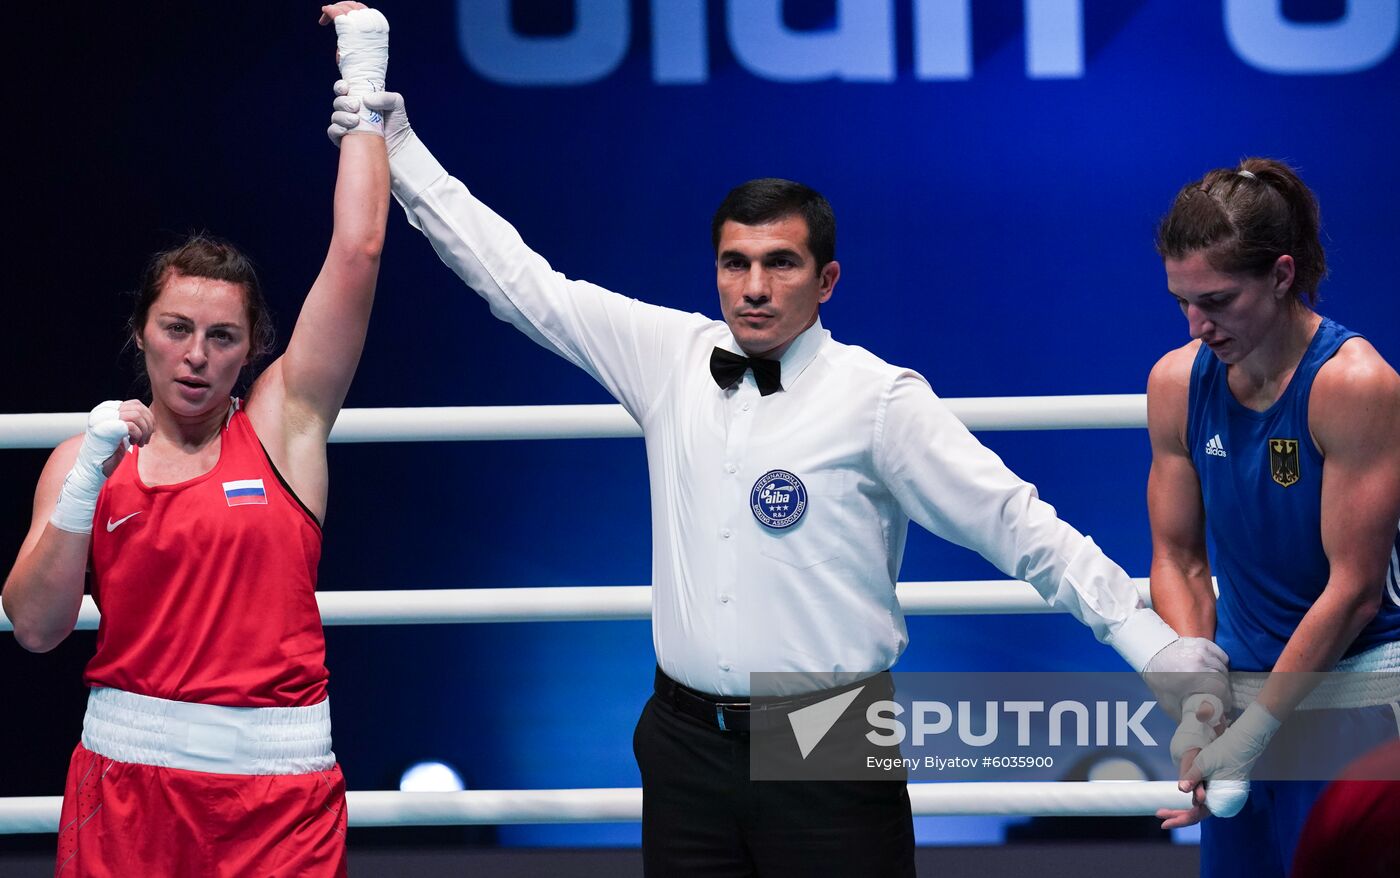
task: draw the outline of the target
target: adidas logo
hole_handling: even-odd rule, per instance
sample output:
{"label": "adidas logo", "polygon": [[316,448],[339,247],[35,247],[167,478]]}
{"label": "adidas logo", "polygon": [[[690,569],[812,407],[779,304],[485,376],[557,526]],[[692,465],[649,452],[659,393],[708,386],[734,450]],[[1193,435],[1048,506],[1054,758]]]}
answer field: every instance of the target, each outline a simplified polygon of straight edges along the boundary
{"label": "adidas logo", "polygon": [[1224,458],[1228,456],[1224,448],[1219,433],[1207,441],[1205,449],[1207,454]]}

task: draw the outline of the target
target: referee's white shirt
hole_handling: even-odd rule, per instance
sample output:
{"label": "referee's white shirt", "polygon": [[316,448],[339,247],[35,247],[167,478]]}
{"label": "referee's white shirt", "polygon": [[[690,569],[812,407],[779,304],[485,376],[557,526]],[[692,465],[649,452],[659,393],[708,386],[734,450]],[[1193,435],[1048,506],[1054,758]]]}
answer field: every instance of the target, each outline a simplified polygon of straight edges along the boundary
{"label": "referee's white shirt", "polygon": [[[653,543],[653,640],[664,673],[688,687],[718,695],[747,695],[750,672],[875,673],[891,667],[907,644],[907,628],[894,590],[911,518],[940,537],[979,552],[1008,576],[1029,581],[1049,603],[1069,611],[1138,670],[1176,635],[1141,601],[1128,576],[979,442],[915,372],[888,364],[865,350],[836,342],[819,322],[797,338],[780,359],[783,391],[761,397],[750,372],[728,390],[718,388],[707,367],[713,347],[740,352],[724,322],[647,304],[562,275],[527,247],[513,228],[468,192],[415,137],[391,160],[394,194],[449,268],[487,300],[494,314],[594,376],[643,427],[649,465]],[[755,482],[775,469],[793,473],[806,489],[807,507],[797,523],[779,530],[763,525],[750,508]],[[797,676],[793,690],[816,687]]]}

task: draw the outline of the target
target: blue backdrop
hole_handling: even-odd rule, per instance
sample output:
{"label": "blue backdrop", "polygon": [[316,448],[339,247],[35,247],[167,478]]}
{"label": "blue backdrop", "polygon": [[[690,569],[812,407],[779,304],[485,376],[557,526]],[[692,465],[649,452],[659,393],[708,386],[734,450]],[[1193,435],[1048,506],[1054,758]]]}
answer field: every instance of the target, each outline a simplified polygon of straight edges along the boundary
{"label": "blue backdrop", "polygon": [[[1154,225],[1181,184],[1246,155],[1280,156],[1296,164],[1320,198],[1332,272],[1320,310],[1366,333],[1393,364],[1400,360],[1400,311],[1388,255],[1400,239],[1398,0],[1081,0],[538,0],[384,3],[394,31],[389,86],[404,93],[415,129],[446,165],[563,271],[652,302],[716,314],[708,217],[729,187],[753,176],[788,176],[823,190],[837,210],[842,280],[822,319],[839,338],[921,371],[943,397],[1141,392],[1154,359],[1187,338],[1151,244]],[[235,240],[258,260],[285,336],[325,252],[336,155],[323,134],[329,111],[334,35],[314,26],[314,4],[167,4],[8,10],[9,231],[3,411],[76,411],[133,391],[121,329],[143,260],[178,233],[200,227]],[[635,786],[629,737],[654,665],[648,624],[635,622],[329,629],[337,749],[352,789],[392,788],[407,763],[432,756],[457,764],[476,788]],[[642,584],[650,575],[646,471],[640,440],[333,446],[322,589]],[[608,403],[590,378],[493,319],[394,210],[370,340],[347,406]],[[1137,430],[983,435],[983,439],[1136,576],[1147,573],[1146,436]],[[56,794],[83,711],[80,672],[94,639],[79,633],[50,655],[32,656],[0,637],[4,759],[0,796]],[[1118,659],[1067,618],[911,618],[911,644],[899,670],[1120,669]],[[44,451],[0,454],[0,554],[18,549]],[[914,529],[902,572],[905,581],[997,577],[983,561]],[[505,827],[501,840],[521,844],[634,843],[636,826]],[[921,838],[985,838],[996,826],[968,819],[921,826]]]}

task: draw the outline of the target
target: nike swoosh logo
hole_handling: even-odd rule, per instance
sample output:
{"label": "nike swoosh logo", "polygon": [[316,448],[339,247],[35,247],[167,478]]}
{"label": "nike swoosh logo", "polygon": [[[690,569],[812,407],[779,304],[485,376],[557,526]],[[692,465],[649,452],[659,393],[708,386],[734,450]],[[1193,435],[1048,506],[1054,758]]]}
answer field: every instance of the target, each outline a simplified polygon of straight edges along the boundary
{"label": "nike swoosh logo", "polygon": [[110,519],[106,525],[107,532],[113,532],[118,527],[128,520],[137,515],[141,514],[141,510],[130,514],[120,519],[114,521]]}

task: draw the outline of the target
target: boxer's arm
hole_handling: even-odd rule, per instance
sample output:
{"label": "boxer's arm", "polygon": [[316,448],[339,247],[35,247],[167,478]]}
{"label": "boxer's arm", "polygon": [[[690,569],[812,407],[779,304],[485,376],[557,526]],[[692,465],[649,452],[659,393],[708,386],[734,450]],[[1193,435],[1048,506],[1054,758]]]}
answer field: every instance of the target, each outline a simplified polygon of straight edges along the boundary
{"label": "boxer's arm", "polygon": [[[1215,597],[1206,546],[1204,505],[1199,479],[1187,449],[1186,434],[1190,376],[1197,349],[1194,342],[1163,356],[1154,367],[1148,379],[1148,431],[1153,455],[1148,481],[1147,499],[1153,550],[1149,576],[1153,606],[1162,618],[1185,636],[1213,640],[1215,628]],[[1181,711],[1180,724],[1171,741],[1171,752],[1183,778],[1189,774],[1199,749],[1215,739],[1227,699],[1216,698],[1216,702],[1199,708],[1188,695],[1190,706]],[[1209,816],[1202,789],[1188,809],[1161,809],[1157,813],[1165,830],[1189,826]]]}
{"label": "boxer's arm", "polygon": [[382,138],[364,135],[348,135],[339,154],[339,169],[334,195],[334,227],[325,260],[304,301],[284,354],[259,377],[249,398],[250,416],[270,402],[280,402],[277,408],[286,413],[289,428],[311,433],[321,440],[327,436],[346,395],[363,349],[377,282],[389,202],[388,167]]}
{"label": "boxer's arm", "polygon": [[59,644],[74,627],[83,595],[90,534],[68,532],[55,527],[50,520],[65,478],[77,457],[81,437],[73,437],[56,447],[42,472],[35,492],[31,525],[0,595],[5,613],[13,625],[15,638],[26,650],[45,653]]}
{"label": "boxer's arm", "polygon": [[[1185,442],[1190,375],[1196,347],[1190,344],[1164,356],[1150,373],[1148,384],[1148,427],[1153,456],[1148,482],[1148,507],[1153,543],[1150,582],[1153,607],[1159,615],[1188,641],[1202,646],[1213,642],[1215,598],[1206,547],[1205,514],[1200,483]],[[1148,684],[1160,695],[1172,692],[1176,700],[1163,706],[1182,723],[1173,740],[1173,754],[1179,764],[1183,755],[1215,739],[1211,726],[1196,720],[1198,696],[1188,707],[1184,703],[1205,692],[1209,697],[1209,708],[1202,712],[1218,725],[1230,700],[1225,676],[1194,679],[1179,673],[1195,669],[1165,665],[1151,668]]]}
{"label": "boxer's arm", "polygon": [[[1283,672],[1329,672],[1386,601],[1386,580],[1400,515],[1400,378],[1364,339],[1351,339],[1317,374],[1309,402],[1309,428],[1323,456],[1321,511],[1321,540],[1331,569],[1327,583],[1286,644],[1272,670]],[[1317,679],[1309,674],[1273,674],[1260,693],[1258,701],[1280,720],[1287,717]]]}
{"label": "boxer's arm", "polygon": [[1148,383],[1148,428],[1152,451],[1147,498],[1153,550],[1150,572],[1152,602],[1159,615],[1182,635],[1213,639],[1215,630],[1215,597],[1206,547],[1205,512],[1199,479],[1187,449],[1185,439],[1191,365],[1195,355],[1195,345],[1189,345],[1165,355],[1152,370]]}
{"label": "boxer's arm", "polygon": [[101,403],[89,416],[87,431],[60,444],[50,456],[36,486],[31,523],[0,596],[18,642],[29,651],[42,652],[52,649],[72,631],[81,606],[95,505],[103,483],[125,454],[123,440],[140,446],[148,442],[154,426],[149,409],[137,400]]}
{"label": "boxer's arm", "polygon": [[[383,137],[368,131],[347,136],[339,154],[339,165],[333,200],[333,232],[322,267],[304,301],[284,354],[261,374],[250,391],[246,410],[270,455],[295,492],[318,514],[324,511],[326,484],[324,445],[345,398],[362,353],[375,292],[388,212],[389,174]],[[337,23],[367,15],[368,23],[348,32],[363,36],[366,29],[383,38],[383,62],[387,65],[387,24],[374,9],[349,9],[360,4],[339,4],[325,9]],[[346,30],[340,29],[342,67],[346,67]],[[383,66],[376,73],[361,68],[356,76],[378,76],[382,88]]]}

